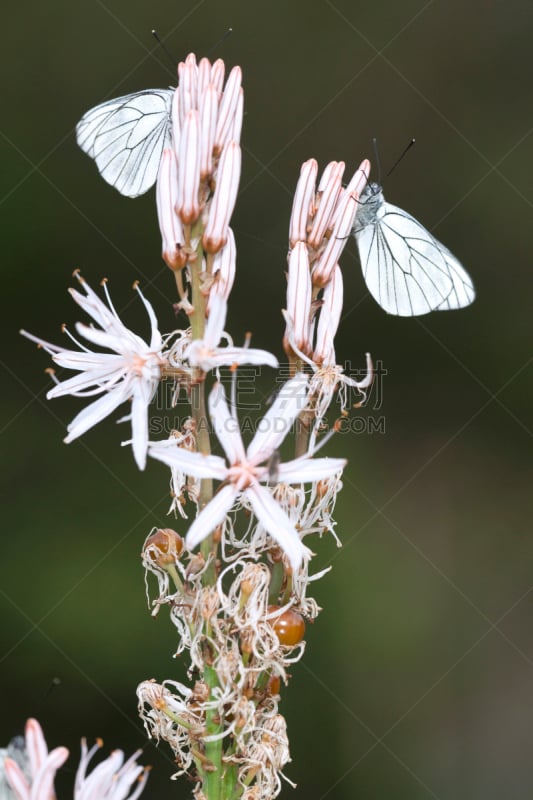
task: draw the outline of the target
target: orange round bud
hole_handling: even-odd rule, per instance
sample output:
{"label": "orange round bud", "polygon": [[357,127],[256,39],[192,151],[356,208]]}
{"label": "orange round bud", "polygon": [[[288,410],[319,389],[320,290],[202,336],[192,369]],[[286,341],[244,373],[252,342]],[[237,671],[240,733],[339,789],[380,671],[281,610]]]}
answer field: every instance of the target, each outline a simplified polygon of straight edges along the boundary
{"label": "orange round bud", "polygon": [[184,545],[182,537],[173,530],[168,529],[158,529],[148,537],[144,545],[144,552],[157,564],[162,567],[175,563],[182,551]]}
{"label": "orange round bud", "polygon": [[[303,640],[305,633],[305,622],[302,616],[297,612],[290,609],[278,616],[269,620],[271,626],[276,634],[281,645],[290,646],[294,646],[298,644]],[[280,606],[268,606],[268,613],[276,612]]]}
{"label": "orange round bud", "polygon": [[272,675],[269,679],[267,684],[266,691],[269,696],[279,695],[280,693],[281,684],[280,677]]}

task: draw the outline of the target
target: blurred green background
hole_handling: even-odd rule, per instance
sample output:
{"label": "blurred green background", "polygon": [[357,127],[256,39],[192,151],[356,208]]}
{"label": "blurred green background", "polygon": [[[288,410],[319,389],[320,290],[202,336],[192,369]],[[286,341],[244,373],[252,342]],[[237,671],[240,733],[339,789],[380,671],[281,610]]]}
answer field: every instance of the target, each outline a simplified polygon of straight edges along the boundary
{"label": "blurred green background", "polygon": [[[107,275],[115,303],[131,326],[142,332],[147,321],[130,288],[138,278],[157,310],[163,331],[173,328],[172,277],[162,262],[153,193],[131,202],[102,182],[93,163],[77,149],[72,129],[84,111],[107,98],[175,81],[165,56],[154,44],[149,31],[156,27],[176,57],[207,52],[230,25],[235,33],[213,54],[243,67],[245,91],[244,158],[241,192],[233,222],[238,245],[238,276],[228,326],[237,339],[253,325],[255,345],[281,350],[287,235],[292,193],[303,159],[344,159],[352,172],[377,135],[385,168],[414,135],[418,144],[385,183],[386,197],[423,221],[463,261],[474,279],[479,297],[470,309],[409,320],[387,317],[365,292],[353,241],[345,251],[346,310],[338,340],[338,357],[361,367],[366,349],[384,363],[383,406],[363,413],[386,419],[386,432],[337,437],[329,451],[351,458],[337,509],[342,552],[330,541],[316,542],[317,566],[331,562],[334,570],[315,588],[324,612],[308,633],[308,650],[283,697],[294,759],[286,773],[299,787],[283,791],[295,800],[529,798],[533,792],[533,538],[531,527],[531,319],[533,196],[532,2],[463,2],[456,0],[269,2],[157,2],[32,0],[8,5],[3,11],[1,168],[3,342],[2,441],[4,452],[0,609],[2,626],[0,742],[8,742],[30,714],[39,716],[51,745],[67,744],[75,754],[59,784],[70,784],[80,736],[104,736],[107,748],[144,746],[145,738],[135,710],[135,688],[140,679],[180,676],[183,669],[171,659],[176,637],[169,621],[148,616],[138,552],[150,527],[168,523],[167,473],[156,463],[140,476],[128,449],[117,446],[127,433],[109,419],[69,448],[60,441],[81,400],[46,401],[48,358],[16,333],[21,326],[53,341],[61,341],[59,325],[81,318],[65,290],[78,266],[93,285]],[[145,798],[188,796],[188,783],[171,784],[168,752],[148,744],[143,760],[155,765]]]}

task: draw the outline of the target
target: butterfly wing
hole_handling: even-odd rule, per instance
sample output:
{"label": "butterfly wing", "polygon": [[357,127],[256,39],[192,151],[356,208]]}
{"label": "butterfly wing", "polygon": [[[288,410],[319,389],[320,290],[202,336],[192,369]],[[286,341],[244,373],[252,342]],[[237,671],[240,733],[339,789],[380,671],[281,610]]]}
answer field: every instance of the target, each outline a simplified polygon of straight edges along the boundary
{"label": "butterfly wing", "polygon": [[449,252],[415,219],[406,212],[388,203],[383,203],[375,218],[356,231],[356,236],[363,273],[368,289],[375,299],[387,313],[402,316],[412,316],[423,315],[444,305],[454,288],[454,281],[445,254]]}
{"label": "butterfly wing", "polygon": [[163,149],[170,144],[170,113],[173,89],[155,89],[138,92],[105,102],[88,111],[76,126],[77,143],[96,163],[102,177],[122,194],[132,198],[144,193],[155,183]]}
{"label": "butterfly wing", "polygon": [[435,310],[453,310],[465,307],[471,304],[475,298],[475,289],[472,280],[466,271],[455,257],[445,246],[438,242],[439,246],[448,266],[449,273],[453,283],[452,289],[450,293],[447,297]]}

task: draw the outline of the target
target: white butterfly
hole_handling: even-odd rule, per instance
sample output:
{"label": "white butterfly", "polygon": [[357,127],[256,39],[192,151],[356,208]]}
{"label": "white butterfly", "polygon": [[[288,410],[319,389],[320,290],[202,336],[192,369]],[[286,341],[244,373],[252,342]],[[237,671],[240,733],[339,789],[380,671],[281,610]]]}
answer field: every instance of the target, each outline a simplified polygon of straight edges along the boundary
{"label": "white butterfly", "polygon": [[86,112],[76,127],[77,143],[96,163],[102,177],[122,194],[132,198],[144,193],[155,183],[161,159],[163,148],[170,145],[170,114],[174,89],[152,89],[134,93],[105,102]]}
{"label": "white butterfly", "polygon": [[364,279],[372,296],[387,313],[402,316],[418,316],[437,310],[449,310],[461,308],[472,303],[476,295],[472,280],[454,255],[413,217],[403,210],[385,202],[381,186],[376,183],[369,183],[362,192],[353,230],[357,242]]}

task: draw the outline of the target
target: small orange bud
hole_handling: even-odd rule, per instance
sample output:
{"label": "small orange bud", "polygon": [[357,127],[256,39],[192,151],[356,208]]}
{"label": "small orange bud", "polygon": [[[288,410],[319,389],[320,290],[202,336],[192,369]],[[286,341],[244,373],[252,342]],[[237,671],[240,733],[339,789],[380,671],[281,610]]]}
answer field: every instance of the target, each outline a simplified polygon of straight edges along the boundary
{"label": "small orange bud", "polygon": [[[305,622],[302,616],[297,612],[290,609],[280,615],[269,620],[269,622],[277,636],[281,645],[290,646],[294,646],[298,644],[303,640],[305,633]],[[279,606],[272,605],[268,607],[268,613],[272,613],[279,609]]]}
{"label": "small orange bud", "polygon": [[279,695],[280,693],[281,684],[280,677],[272,675],[269,679],[267,685],[266,690],[268,695],[271,696]]}
{"label": "small orange bud", "polygon": [[173,530],[168,528],[166,529],[158,529],[148,537],[144,545],[144,552],[159,566],[164,568],[167,565],[175,563],[182,551],[184,545],[182,537]]}

